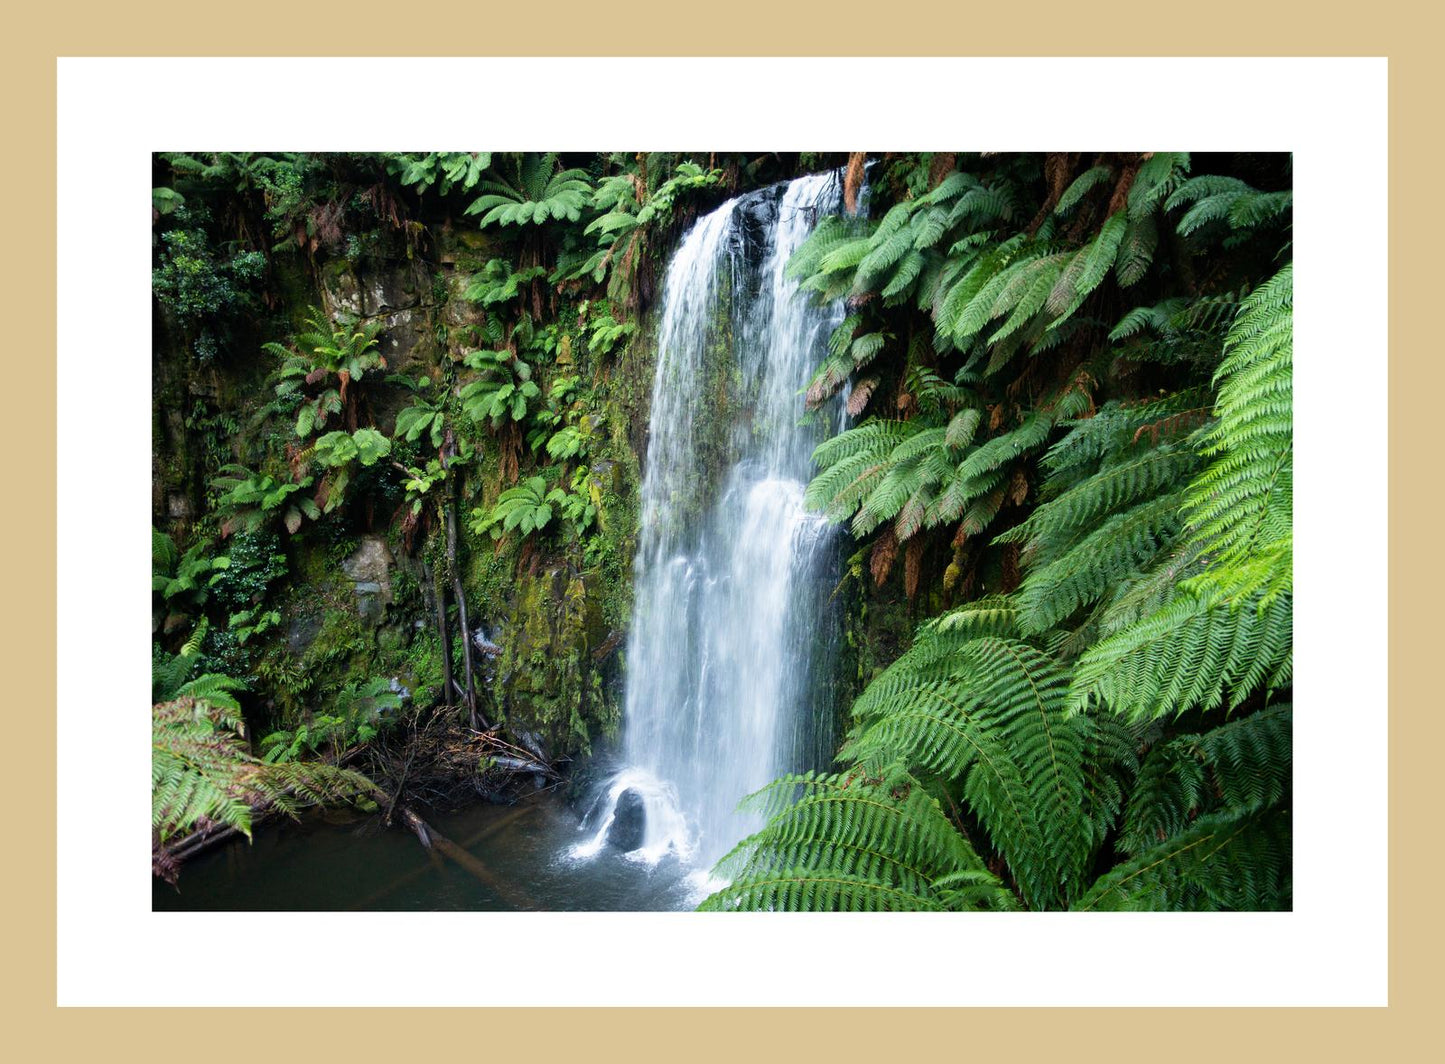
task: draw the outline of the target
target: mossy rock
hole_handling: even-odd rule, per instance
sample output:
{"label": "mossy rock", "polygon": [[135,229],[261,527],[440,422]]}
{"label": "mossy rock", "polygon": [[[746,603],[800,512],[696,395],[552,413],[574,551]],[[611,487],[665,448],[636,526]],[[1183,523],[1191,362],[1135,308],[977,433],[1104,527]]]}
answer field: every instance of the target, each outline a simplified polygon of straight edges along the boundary
{"label": "mossy rock", "polygon": [[494,696],[505,709],[509,730],[536,733],[551,752],[567,756],[590,753],[593,738],[614,732],[617,724],[616,697],[604,688],[592,655],[608,636],[603,597],[598,588],[589,588],[587,579],[560,564],[533,574],[524,573],[516,579],[509,611],[501,626],[503,653],[495,671]]}

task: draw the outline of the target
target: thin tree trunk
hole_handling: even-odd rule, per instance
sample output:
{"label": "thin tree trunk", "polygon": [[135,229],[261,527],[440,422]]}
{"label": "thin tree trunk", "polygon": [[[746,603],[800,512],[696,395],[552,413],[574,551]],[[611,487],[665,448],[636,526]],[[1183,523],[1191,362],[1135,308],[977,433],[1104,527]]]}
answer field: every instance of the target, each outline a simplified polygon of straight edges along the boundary
{"label": "thin tree trunk", "polygon": [[467,611],[464,587],[461,579],[458,559],[455,505],[451,504],[446,507],[447,562],[452,577],[457,604],[462,637],[462,653],[465,683],[465,699],[469,712],[469,723],[473,731],[480,730],[479,725],[471,643],[471,633]]}
{"label": "thin tree trunk", "polygon": [[446,595],[445,584],[440,573],[433,570],[433,582],[437,611],[437,629],[441,646],[443,678],[443,702],[449,705],[454,685],[452,663],[451,643],[446,616]]}

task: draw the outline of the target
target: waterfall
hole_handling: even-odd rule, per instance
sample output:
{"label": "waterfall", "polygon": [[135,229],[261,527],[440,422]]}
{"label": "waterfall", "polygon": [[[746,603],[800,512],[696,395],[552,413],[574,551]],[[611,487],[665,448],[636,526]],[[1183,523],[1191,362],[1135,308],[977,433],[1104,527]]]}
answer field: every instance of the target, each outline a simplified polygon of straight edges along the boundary
{"label": "waterfall", "polygon": [[833,408],[805,418],[802,391],[824,356],[842,307],[817,308],[785,274],[786,262],[822,216],[840,209],[840,176],[830,173],[805,177],[729,201],[691,227],[672,259],[665,278],[644,477],[633,618],[627,648],[622,769],[609,782],[583,826],[590,837],[572,852],[584,858],[619,840],[619,820],[629,816],[628,857],[653,864],[672,854],[703,873],[761,822],[735,811],[739,800],[783,773],[814,766],[828,756],[831,702],[816,676],[825,675],[832,628],[827,606],[835,563],[827,521],[802,505],[814,447],[841,415]]}

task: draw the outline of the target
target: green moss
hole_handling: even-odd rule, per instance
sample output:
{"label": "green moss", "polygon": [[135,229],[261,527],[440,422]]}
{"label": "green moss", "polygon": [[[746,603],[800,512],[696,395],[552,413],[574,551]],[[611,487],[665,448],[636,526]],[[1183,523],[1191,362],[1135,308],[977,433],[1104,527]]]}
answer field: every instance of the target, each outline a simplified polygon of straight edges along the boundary
{"label": "green moss", "polygon": [[593,652],[608,637],[602,598],[585,577],[560,567],[516,578],[509,615],[502,628],[503,653],[497,665],[493,692],[497,704],[505,708],[508,724],[513,730],[537,733],[555,754],[589,754],[594,737],[615,735],[619,719],[618,703],[593,662]]}
{"label": "green moss", "polygon": [[434,628],[429,627],[417,631],[397,663],[396,672],[402,684],[408,687],[418,701],[424,701],[432,694],[439,694],[442,684],[442,661],[440,643]]}
{"label": "green moss", "polygon": [[302,662],[308,671],[318,677],[318,686],[322,693],[331,693],[350,683],[359,682],[373,675],[376,663],[375,642],[353,609],[333,609],[323,614],[321,631],[302,656]]}

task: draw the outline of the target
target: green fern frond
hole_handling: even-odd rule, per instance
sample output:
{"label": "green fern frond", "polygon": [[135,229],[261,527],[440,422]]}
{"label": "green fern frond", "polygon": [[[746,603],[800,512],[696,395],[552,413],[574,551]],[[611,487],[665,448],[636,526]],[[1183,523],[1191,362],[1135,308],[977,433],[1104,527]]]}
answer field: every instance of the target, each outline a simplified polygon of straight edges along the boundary
{"label": "green fern frond", "polygon": [[1149,213],[1135,218],[1131,213],[1121,241],[1115,263],[1116,277],[1121,287],[1128,287],[1140,281],[1147,272],[1158,246],[1159,235],[1155,216]]}
{"label": "green fern frond", "polygon": [[1085,171],[1073,180],[1054,206],[1054,214],[1059,217],[1067,217],[1089,192],[1105,183],[1113,174],[1113,169],[1106,165],[1097,165]]}
{"label": "green fern frond", "polygon": [[959,477],[971,478],[1000,468],[1005,464],[1038,447],[1047,439],[1054,425],[1053,417],[1044,411],[1036,411],[1027,415],[1021,425],[1009,432],[988,441],[971,453],[959,467]]}
{"label": "green fern frond", "polygon": [[1123,578],[1145,566],[1171,543],[1180,526],[1178,514],[1182,493],[1155,496],[1107,519],[1076,540],[1062,535],[1058,544],[1041,543],[1041,548],[1052,547],[1063,552],[1030,571],[1019,591],[1020,618],[1026,631],[1039,634],[1072,615],[1077,610],[1102,598]]}
{"label": "green fern frond", "polygon": [[1120,851],[1136,855],[1185,831],[1199,815],[1218,813],[1241,815],[1257,813],[1286,801],[1291,791],[1292,765],[1292,708],[1288,705],[1275,705],[1202,734],[1182,735],[1152,749],[1144,760],[1128,804],[1119,841]]}
{"label": "green fern frond", "polygon": [[[1025,900],[1033,907],[1054,907],[1080,890],[1089,832],[1083,817],[1083,760],[1091,722],[1064,712],[1068,677],[1051,659],[1018,640],[982,637],[948,647],[946,655],[934,659],[927,639],[918,653],[909,653],[870,685],[853,707],[857,724],[840,756],[872,774],[897,761],[963,781],[963,797],[988,828],[991,839],[1008,862]],[[934,637],[953,643],[947,628],[935,630]],[[942,667],[949,669],[945,677],[925,679]]]}
{"label": "green fern frond", "polygon": [[[1009,338],[1038,314],[1053,291],[1066,267],[1074,257],[1074,253],[1058,253],[1033,260],[1021,274],[1020,281],[1027,279],[1027,284],[1019,292],[1011,310],[1003,309],[1000,313],[1008,313],[1007,319],[988,339],[989,344],[998,344]],[[1007,291],[1000,296],[1000,303],[1013,295]]]}
{"label": "green fern frond", "polygon": [[174,698],[190,698],[199,703],[203,703],[228,716],[226,722],[236,721],[239,732],[239,719],[241,708],[234,693],[247,690],[246,681],[222,674],[208,673],[196,677],[181,685],[175,692]]}
{"label": "green fern frond", "polygon": [[1016,199],[1015,190],[1008,184],[1002,183],[991,188],[980,184],[966,190],[956,201],[950,212],[947,223],[950,228],[961,225],[976,230],[1012,220]]}
{"label": "green fern frond", "polygon": [[1291,817],[1287,811],[1270,811],[1241,818],[1225,813],[1199,818],[1188,830],[1140,854],[1101,877],[1073,907],[1074,911],[1193,911],[1204,910],[1255,911],[1290,909],[1292,893],[1292,846]]}
{"label": "green fern frond", "polygon": [[1076,534],[1091,523],[1126,506],[1176,489],[1199,466],[1199,459],[1190,448],[1166,441],[1158,447],[1133,449],[1137,452],[1107,465],[1097,473],[1038,506],[1029,518],[995,541],[1026,543],[1035,564],[1045,565],[1057,557],[1063,548],[1074,542]]}
{"label": "green fern frond", "polygon": [[1054,287],[1048,294],[1044,306],[1051,319],[1048,330],[1055,333],[1083,304],[1088,297],[1100,284],[1117,258],[1127,227],[1125,212],[1120,211],[1108,218],[1090,243],[1076,252],[1059,275]]}
{"label": "green fern frond", "polygon": [[1026,234],[1020,233],[1002,242],[979,257],[963,276],[945,291],[933,310],[936,332],[935,345],[942,351],[948,343],[963,351],[969,339],[986,324],[988,312],[1009,276],[1008,271],[1015,258],[1025,246]]}
{"label": "green fern frond", "polygon": [[153,526],[152,533],[152,558],[153,574],[172,574],[180,555],[171,537],[157,530]]}
{"label": "green fern frond", "polygon": [[1069,703],[1075,710],[1099,704],[1132,718],[1174,717],[1194,709],[1234,708],[1258,688],[1282,688],[1292,676],[1292,596],[1282,595],[1265,605],[1260,596],[1233,605],[1185,593],[1145,620],[1099,642],[1081,657],[1073,680]]}
{"label": "green fern frond", "polygon": [[863,778],[860,774],[787,776],[745,801],[744,807],[772,814],[766,828],[745,840],[718,864],[718,874],[735,878],[701,905],[706,910],[760,909],[770,911],[901,911],[1012,907],[1008,892],[946,818],[938,804],[915,779],[894,770],[887,780]]}
{"label": "green fern frond", "polygon": [[1218,422],[1208,435],[1205,453],[1215,459],[1190,488],[1185,510],[1193,539],[1221,568],[1244,564],[1264,551],[1283,557],[1292,535],[1292,266],[1287,266],[1245,299],[1225,342],[1225,356],[1215,377],[1220,386],[1216,409]]}
{"label": "green fern frond", "polygon": [[1015,637],[1019,635],[1017,605],[1010,596],[995,595],[982,597],[971,601],[966,605],[947,612],[925,624],[924,631],[954,634],[969,639],[988,636]]}
{"label": "green fern frond", "polygon": [[1192,163],[1188,152],[1154,152],[1137,170],[1128,195],[1128,210],[1131,221],[1137,221],[1153,215],[1166,200],[1185,181]]}

